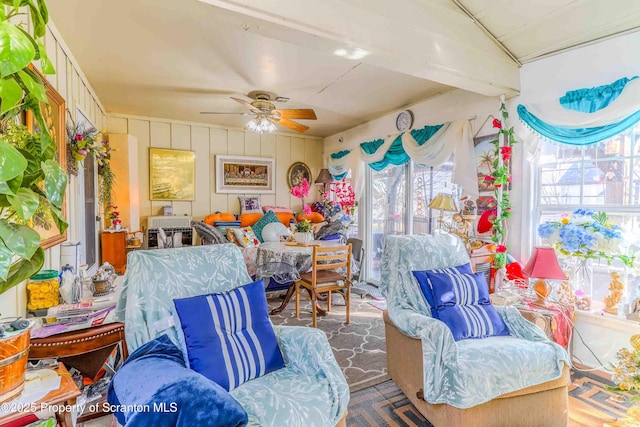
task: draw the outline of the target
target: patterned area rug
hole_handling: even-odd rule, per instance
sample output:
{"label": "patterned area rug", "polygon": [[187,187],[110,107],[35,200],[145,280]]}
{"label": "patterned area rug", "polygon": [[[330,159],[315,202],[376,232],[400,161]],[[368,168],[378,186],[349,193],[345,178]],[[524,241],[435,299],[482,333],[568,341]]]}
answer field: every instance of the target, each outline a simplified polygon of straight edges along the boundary
{"label": "patterned area rug", "polygon": [[[345,325],[345,309],[344,300],[341,295],[334,294],[332,298],[332,310],[324,317],[318,317],[318,328],[324,331],[327,335],[337,361],[346,376],[351,392],[359,390],[389,380],[387,375],[384,327],[382,311],[369,305],[370,298],[351,295],[351,324]],[[307,300],[301,299],[300,319],[295,319],[295,300],[293,297],[286,309],[277,315],[269,316],[275,325],[311,326],[312,322],[310,304]],[[279,306],[282,301],[280,293],[274,293],[266,294],[270,310]],[[320,301],[321,307],[326,308],[326,302]]]}
{"label": "patterned area rug", "polygon": [[[393,381],[389,380],[380,384],[352,393],[348,410],[347,425],[356,427],[371,426],[407,426],[430,427],[430,423],[419,413]],[[591,372],[581,372],[573,370],[571,375],[572,383],[569,387],[569,427],[602,427],[604,423],[612,423],[618,418],[623,417],[630,405],[627,399],[621,403],[619,395],[606,390],[606,385],[613,385],[609,379]]]}

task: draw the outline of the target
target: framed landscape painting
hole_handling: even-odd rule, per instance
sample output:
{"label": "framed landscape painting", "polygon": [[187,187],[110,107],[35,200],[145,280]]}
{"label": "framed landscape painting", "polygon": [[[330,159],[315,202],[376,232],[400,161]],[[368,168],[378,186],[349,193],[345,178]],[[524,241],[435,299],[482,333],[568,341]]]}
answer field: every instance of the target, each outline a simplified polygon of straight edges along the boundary
{"label": "framed landscape painting", "polygon": [[223,155],[216,155],[215,175],[216,177],[216,193],[275,193],[274,173],[275,171],[275,159],[271,158],[239,156]]}
{"label": "framed landscape painting", "polygon": [[158,200],[191,201],[195,200],[195,152],[187,150],[164,149],[158,148],[149,148],[150,182],[150,200]]}

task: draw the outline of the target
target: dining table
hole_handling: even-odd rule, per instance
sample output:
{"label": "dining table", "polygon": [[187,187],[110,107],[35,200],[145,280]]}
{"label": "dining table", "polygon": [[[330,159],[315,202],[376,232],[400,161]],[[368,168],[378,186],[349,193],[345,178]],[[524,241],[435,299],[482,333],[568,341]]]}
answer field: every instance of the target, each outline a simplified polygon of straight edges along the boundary
{"label": "dining table", "polygon": [[[298,274],[305,273],[311,271],[314,246],[339,246],[344,244],[337,240],[315,240],[307,243],[289,242],[264,242],[258,247],[256,263],[258,272],[262,271],[261,267],[268,265],[286,264],[286,266],[293,267]],[[295,281],[287,281],[288,285],[284,299],[280,306],[270,311],[270,314],[277,314],[283,311],[290,301],[295,292]],[[316,309],[319,315],[326,315],[326,311],[317,305]],[[261,276],[267,280],[272,277],[267,270]]]}

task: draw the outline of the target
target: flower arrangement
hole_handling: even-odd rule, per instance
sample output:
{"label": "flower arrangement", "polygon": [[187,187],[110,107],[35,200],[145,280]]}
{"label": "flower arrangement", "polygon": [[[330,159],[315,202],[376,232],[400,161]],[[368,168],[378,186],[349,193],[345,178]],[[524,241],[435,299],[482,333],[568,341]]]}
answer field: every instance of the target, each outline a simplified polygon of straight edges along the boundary
{"label": "flower arrangement", "polygon": [[[507,248],[506,243],[508,234],[507,221],[511,214],[511,205],[508,190],[508,185],[511,181],[511,165],[512,147],[516,143],[513,127],[507,127],[508,114],[505,104],[501,101],[500,108],[502,120],[495,118],[492,123],[493,127],[499,130],[497,139],[491,142],[495,148],[495,153],[492,171],[490,175],[485,176],[484,181],[493,184],[494,190],[494,196],[488,205],[491,212],[489,220],[492,225],[491,232],[491,239],[496,245],[494,261],[495,268],[500,269],[506,266],[507,260]],[[501,136],[504,141],[500,143]]]}
{"label": "flower arrangement", "polygon": [[312,225],[310,221],[306,219],[302,219],[304,220],[298,221],[295,225],[295,227],[297,232],[306,233],[311,231],[312,227]]}
{"label": "flower arrangement", "polygon": [[618,259],[628,266],[633,266],[634,257],[624,254],[621,248],[621,243],[623,242],[622,229],[617,225],[610,223],[607,214],[603,212],[597,212],[587,209],[577,209],[571,214],[563,214],[559,221],[548,221],[538,226],[538,234],[544,242],[550,245],[563,255],[585,259],[606,258],[610,263],[613,259]]}
{"label": "flower arrangement", "polygon": [[323,200],[321,203],[322,207],[317,210],[322,212],[329,222],[340,222],[347,230],[354,221],[355,208],[358,204],[355,198],[355,194],[351,185],[344,181],[332,184],[336,200],[334,201],[329,199],[329,194],[322,191],[320,192]]}
{"label": "flower arrangement", "polygon": [[291,189],[291,195],[301,200],[303,204],[303,211],[305,215],[310,215],[312,211],[308,205],[304,203],[304,198],[308,196],[309,190],[309,183],[307,179],[303,178],[301,182],[298,186],[293,186]]}
{"label": "flower arrangement", "polygon": [[612,379],[616,386],[614,387],[607,387],[609,390],[617,392],[630,392],[635,394],[630,398],[631,402],[640,402],[640,395],[636,394],[640,391],[640,335],[633,335],[630,340],[633,347],[633,351],[626,348],[620,349],[617,354],[617,361],[611,365],[613,372]]}
{"label": "flower arrangement", "polygon": [[78,174],[78,164],[82,162],[89,155],[95,158],[98,164],[99,168],[103,168],[109,164],[112,150],[107,141],[104,141],[100,132],[93,128],[81,127],[75,125],[72,127],[67,127],[67,144],[71,155],[69,159],[68,168],[68,172],[74,175]]}
{"label": "flower arrangement", "polygon": [[111,222],[112,225],[117,228],[121,225],[121,221],[119,218],[119,212],[117,211],[118,207],[116,206],[109,206],[108,211],[109,218]]}

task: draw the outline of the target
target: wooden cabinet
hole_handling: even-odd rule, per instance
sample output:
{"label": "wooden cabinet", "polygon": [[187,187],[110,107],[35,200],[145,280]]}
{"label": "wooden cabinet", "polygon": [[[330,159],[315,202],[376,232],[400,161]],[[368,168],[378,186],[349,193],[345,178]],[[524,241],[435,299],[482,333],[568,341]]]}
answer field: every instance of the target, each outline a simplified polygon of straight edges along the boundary
{"label": "wooden cabinet", "polygon": [[126,249],[127,245],[127,233],[124,231],[109,232],[104,230],[101,234],[101,263],[109,262],[114,268],[117,274],[124,274],[126,267],[126,257],[127,253]]}

